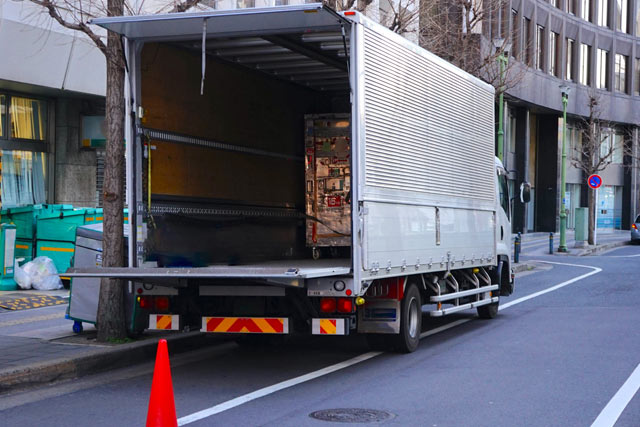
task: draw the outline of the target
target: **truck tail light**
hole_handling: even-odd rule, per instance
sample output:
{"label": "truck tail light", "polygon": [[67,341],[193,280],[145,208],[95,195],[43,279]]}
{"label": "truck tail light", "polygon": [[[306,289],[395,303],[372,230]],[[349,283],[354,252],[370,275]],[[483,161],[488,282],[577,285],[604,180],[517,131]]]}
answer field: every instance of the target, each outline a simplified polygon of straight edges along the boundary
{"label": "truck tail light", "polygon": [[353,310],[353,300],[350,298],[339,298],[337,302],[337,311],[341,313],[351,313]]}
{"label": "truck tail light", "polygon": [[142,297],[138,297],[138,301],[141,308],[146,309],[151,309],[153,305],[153,301],[152,297],[148,296],[140,296]]}
{"label": "truck tail light", "polygon": [[168,311],[169,309],[169,297],[165,296],[160,296],[155,298],[155,306],[156,310],[161,311]]}
{"label": "truck tail light", "polygon": [[334,298],[321,298],[320,303],[320,311],[324,313],[334,313],[336,310],[336,299]]}

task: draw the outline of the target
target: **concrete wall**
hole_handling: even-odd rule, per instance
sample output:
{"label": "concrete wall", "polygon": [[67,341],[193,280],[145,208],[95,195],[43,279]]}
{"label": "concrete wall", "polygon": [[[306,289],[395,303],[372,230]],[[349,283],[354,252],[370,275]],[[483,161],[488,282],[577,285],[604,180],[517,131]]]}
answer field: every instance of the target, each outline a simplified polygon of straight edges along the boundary
{"label": "concrete wall", "polygon": [[49,196],[50,201],[57,203],[73,204],[74,206],[91,207],[96,207],[96,153],[94,149],[81,148],[81,114],[103,114],[104,103],[68,98],[58,98],[55,102],[55,140],[51,147],[55,154],[54,194]]}

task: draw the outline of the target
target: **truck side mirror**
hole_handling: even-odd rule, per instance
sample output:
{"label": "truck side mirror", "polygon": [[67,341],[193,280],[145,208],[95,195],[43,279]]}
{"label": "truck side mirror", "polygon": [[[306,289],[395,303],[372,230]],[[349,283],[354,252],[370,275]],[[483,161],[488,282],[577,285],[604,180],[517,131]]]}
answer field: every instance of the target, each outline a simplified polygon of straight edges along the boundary
{"label": "truck side mirror", "polygon": [[522,203],[526,203],[530,202],[531,198],[531,187],[530,183],[526,182],[523,182],[520,187],[520,200]]}

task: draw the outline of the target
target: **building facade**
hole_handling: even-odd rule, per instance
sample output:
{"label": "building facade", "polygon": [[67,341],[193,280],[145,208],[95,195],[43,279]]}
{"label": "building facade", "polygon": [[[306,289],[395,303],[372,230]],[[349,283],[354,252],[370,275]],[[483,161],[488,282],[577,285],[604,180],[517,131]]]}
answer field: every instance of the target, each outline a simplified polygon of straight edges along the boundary
{"label": "building facade", "polygon": [[638,131],[640,124],[640,0],[507,0],[503,8],[483,28],[484,37],[507,37],[511,39],[510,60],[522,80],[506,92],[504,157],[506,166],[510,171],[512,188],[516,190],[519,181],[529,181],[533,188],[532,202],[527,205],[514,201],[514,231],[557,231],[559,227],[562,148],[562,90],[569,90],[567,110],[567,163],[565,208],[568,213],[568,228],[574,228],[576,207],[587,207],[587,176],[574,165],[580,156],[581,134],[579,130],[590,113],[590,99],[597,100],[596,117],[606,124],[602,137],[603,157],[611,144],[613,150],[609,165],[600,173],[604,183],[598,191],[597,210],[599,231],[628,228],[639,211],[638,160]]}

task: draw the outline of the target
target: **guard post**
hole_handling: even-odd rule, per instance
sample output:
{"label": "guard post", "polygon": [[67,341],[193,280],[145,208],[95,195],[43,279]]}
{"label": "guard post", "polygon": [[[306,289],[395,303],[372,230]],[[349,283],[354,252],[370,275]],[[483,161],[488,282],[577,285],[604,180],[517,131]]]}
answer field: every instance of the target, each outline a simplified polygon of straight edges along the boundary
{"label": "guard post", "polygon": [[521,247],[521,234],[519,231],[515,238],[514,245],[514,263],[519,263],[519,258]]}
{"label": "guard post", "polygon": [[554,237],[552,232],[550,233],[549,234],[549,254],[553,255],[553,239]]}

